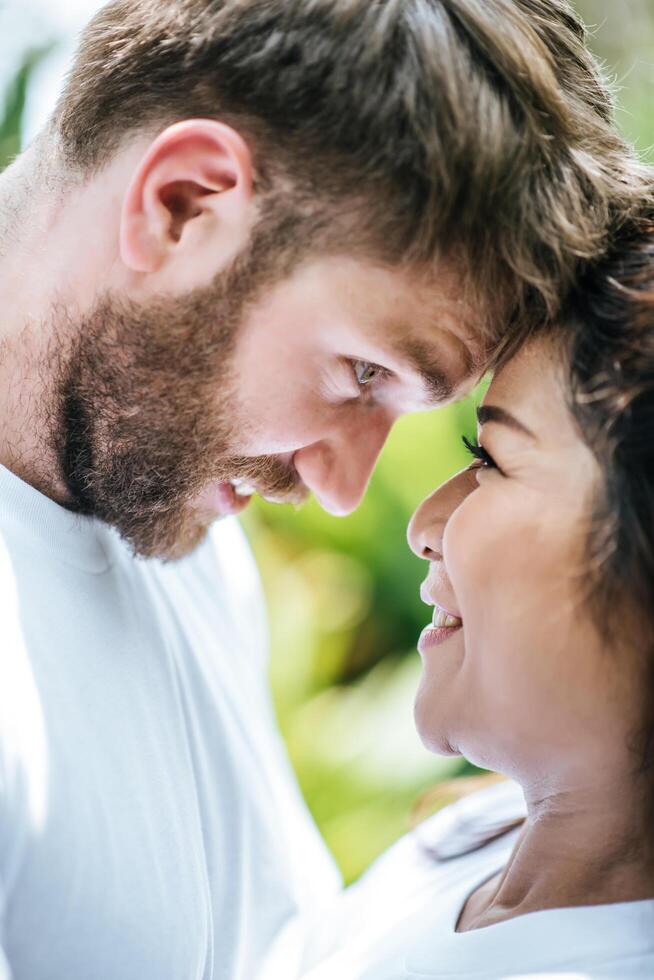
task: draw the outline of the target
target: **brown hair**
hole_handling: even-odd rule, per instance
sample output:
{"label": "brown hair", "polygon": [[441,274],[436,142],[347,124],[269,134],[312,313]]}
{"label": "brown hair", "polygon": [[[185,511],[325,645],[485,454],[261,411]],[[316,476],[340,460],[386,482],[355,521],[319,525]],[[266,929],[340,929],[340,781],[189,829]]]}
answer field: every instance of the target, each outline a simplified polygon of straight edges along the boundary
{"label": "brown hair", "polygon": [[476,299],[504,299],[492,339],[497,344],[511,319],[513,340],[557,309],[561,297],[575,281],[579,263],[603,254],[609,230],[617,228],[649,191],[652,178],[613,129],[611,100],[585,43],[584,28],[566,0],[118,0],[112,0],[88,25],[51,125],[69,171],[86,177],[98,171],[132,134],[193,116],[213,116],[234,125],[251,143],[260,193],[287,187],[298,216],[312,212],[316,230],[337,225],[336,217],[350,214],[352,239],[340,240],[354,250],[356,235],[383,260],[427,264],[442,256],[457,260]]}

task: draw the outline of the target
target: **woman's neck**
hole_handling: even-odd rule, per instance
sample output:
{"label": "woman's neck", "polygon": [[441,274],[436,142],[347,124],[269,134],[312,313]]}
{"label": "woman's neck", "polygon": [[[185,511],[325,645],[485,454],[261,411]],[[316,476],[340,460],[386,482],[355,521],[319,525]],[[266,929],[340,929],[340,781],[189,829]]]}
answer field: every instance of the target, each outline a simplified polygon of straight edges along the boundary
{"label": "woman's neck", "polygon": [[528,815],[508,862],[498,874],[482,885],[468,898],[457,924],[457,932],[480,928],[530,912],[551,908],[614,903],[654,898],[654,862],[652,855],[651,829],[645,818],[642,792],[626,776],[614,781],[605,780],[570,790],[562,790],[543,797],[526,792]]}

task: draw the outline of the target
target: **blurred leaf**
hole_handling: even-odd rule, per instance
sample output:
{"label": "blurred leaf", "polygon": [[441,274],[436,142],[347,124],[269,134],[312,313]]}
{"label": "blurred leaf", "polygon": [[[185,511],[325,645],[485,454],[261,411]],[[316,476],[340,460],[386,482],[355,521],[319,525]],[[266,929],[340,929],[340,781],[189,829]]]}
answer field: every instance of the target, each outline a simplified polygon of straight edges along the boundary
{"label": "blurred leaf", "polygon": [[26,103],[29,82],[36,68],[52,49],[52,45],[48,44],[31,50],[26,53],[19,69],[5,94],[2,116],[0,120],[0,170],[5,168],[21,150],[21,125]]}

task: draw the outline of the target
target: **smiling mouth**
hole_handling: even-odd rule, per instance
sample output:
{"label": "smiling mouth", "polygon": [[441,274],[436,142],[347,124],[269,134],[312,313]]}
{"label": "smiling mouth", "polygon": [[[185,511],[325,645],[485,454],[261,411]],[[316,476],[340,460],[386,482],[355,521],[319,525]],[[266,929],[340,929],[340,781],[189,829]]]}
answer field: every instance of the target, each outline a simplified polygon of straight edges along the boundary
{"label": "smiling mouth", "polygon": [[239,494],[236,487],[230,482],[222,482],[218,481],[210,484],[195,498],[194,505],[199,511],[205,511],[214,518],[231,516],[235,516],[246,508],[252,496],[248,494]]}
{"label": "smiling mouth", "polygon": [[252,497],[256,493],[256,488],[242,481],[234,480],[231,484],[237,497],[248,498]]}
{"label": "smiling mouth", "polygon": [[240,480],[233,480],[220,485],[220,490],[223,513],[230,514],[239,513],[246,508],[255,494],[267,501],[273,503],[281,503],[285,502],[283,498],[278,499],[252,485]]}
{"label": "smiling mouth", "polygon": [[422,632],[418,642],[418,649],[421,654],[425,654],[428,649],[439,646],[448,640],[462,628],[463,622],[461,618],[452,615],[438,606],[435,606],[431,624],[426,627]]}
{"label": "smiling mouth", "polygon": [[255,495],[270,503],[279,504],[294,503],[299,504],[305,500],[307,492],[296,489],[294,493],[289,493],[285,488],[281,488],[280,493],[276,494],[262,487],[260,488],[241,479],[236,479],[228,481],[215,481],[211,483],[194,499],[194,505],[197,509],[205,511],[215,518],[221,517],[234,516],[245,510]]}
{"label": "smiling mouth", "polygon": [[446,628],[457,629],[462,626],[462,619],[459,618],[448,613],[444,610],[437,606],[434,609],[432,621],[432,626],[435,628]]}

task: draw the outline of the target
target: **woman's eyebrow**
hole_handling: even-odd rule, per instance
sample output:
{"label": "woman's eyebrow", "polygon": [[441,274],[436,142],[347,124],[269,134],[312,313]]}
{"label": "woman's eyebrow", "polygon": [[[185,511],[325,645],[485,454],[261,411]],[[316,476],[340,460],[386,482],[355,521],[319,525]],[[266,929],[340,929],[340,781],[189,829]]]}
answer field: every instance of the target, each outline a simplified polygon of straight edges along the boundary
{"label": "woman's eyebrow", "polygon": [[482,405],[477,410],[477,417],[478,423],[482,426],[487,423],[492,422],[498,423],[520,432],[535,440],[535,435],[521,422],[507,411],[499,406],[487,405]]}

